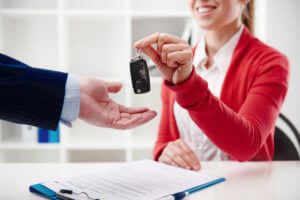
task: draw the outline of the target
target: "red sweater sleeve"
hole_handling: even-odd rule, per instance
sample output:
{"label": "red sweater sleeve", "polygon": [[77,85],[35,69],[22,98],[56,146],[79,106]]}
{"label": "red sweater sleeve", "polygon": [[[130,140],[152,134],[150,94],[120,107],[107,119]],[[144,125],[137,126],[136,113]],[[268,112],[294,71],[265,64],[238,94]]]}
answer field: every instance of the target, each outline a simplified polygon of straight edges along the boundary
{"label": "red sweater sleeve", "polygon": [[203,131],[210,140],[223,151],[236,160],[241,162],[249,160],[255,156],[265,142],[267,137],[273,130],[282,104],[287,93],[289,73],[289,65],[286,57],[280,55],[267,59],[263,59],[256,69],[253,76],[252,82],[248,90],[246,99],[237,113],[227,106],[209,91],[206,81],[196,74],[195,69],[189,78],[183,83],[177,86],[170,85],[167,81],[163,81],[166,87],[175,92],[176,100],[183,108],[187,109],[192,119]]}
{"label": "red sweater sleeve", "polygon": [[[175,140],[179,138],[177,126],[175,120],[172,115],[173,113],[173,105],[172,103],[174,99],[173,96],[171,99],[171,96],[170,91],[166,88],[165,84],[162,84],[161,90],[162,108],[162,113],[158,131],[158,135],[153,152],[154,161],[155,159],[157,162],[162,152],[168,143],[169,142]],[[193,51],[194,54],[196,48],[197,48],[199,42],[194,46]]]}

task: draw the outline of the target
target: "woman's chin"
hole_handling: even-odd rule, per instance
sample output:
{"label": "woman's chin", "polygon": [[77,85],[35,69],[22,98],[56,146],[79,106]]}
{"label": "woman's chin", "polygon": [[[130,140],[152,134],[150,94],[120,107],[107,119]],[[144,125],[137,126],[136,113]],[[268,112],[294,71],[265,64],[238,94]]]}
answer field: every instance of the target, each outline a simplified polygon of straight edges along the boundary
{"label": "woman's chin", "polygon": [[205,30],[214,30],[212,29],[216,28],[217,24],[216,21],[218,21],[214,18],[204,18],[204,19],[194,15],[195,19],[197,23],[200,28],[200,29]]}
{"label": "woman's chin", "polygon": [[211,31],[216,29],[216,25],[213,23],[206,23],[200,22],[202,23],[198,22],[199,28],[202,30],[207,31]]}

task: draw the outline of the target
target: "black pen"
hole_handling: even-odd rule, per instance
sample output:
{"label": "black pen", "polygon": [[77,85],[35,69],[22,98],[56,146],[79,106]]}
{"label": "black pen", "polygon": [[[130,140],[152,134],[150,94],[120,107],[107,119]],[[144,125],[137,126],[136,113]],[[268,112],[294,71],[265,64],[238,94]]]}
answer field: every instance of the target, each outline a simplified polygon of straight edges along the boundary
{"label": "black pen", "polygon": [[59,191],[60,192],[56,194],[56,197],[63,200],[75,200],[75,199],[68,197],[67,197],[61,194],[73,194],[73,191],[71,190],[63,189]]}
{"label": "black pen", "polygon": [[75,199],[61,195],[62,194],[56,194],[56,197],[63,200],[75,200]]}
{"label": "black pen", "polygon": [[67,197],[61,194],[70,194],[70,195],[74,194],[79,196],[83,194],[89,199],[92,200],[101,200],[97,198],[96,199],[92,198],[85,192],[76,193],[71,190],[67,189],[62,189],[59,191],[60,192],[56,194],[56,197],[63,200],[75,200],[75,199],[68,197]]}

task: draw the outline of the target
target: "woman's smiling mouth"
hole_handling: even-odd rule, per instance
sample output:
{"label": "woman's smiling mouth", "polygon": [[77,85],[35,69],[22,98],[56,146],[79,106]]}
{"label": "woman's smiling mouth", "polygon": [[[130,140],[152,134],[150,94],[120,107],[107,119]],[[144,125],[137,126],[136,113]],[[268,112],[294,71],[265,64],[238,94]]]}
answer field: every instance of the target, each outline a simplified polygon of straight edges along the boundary
{"label": "woman's smiling mouth", "polygon": [[202,6],[196,7],[196,13],[201,16],[206,16],[212,13],[216,10],[217,7],[216,6],[206,5],[207,6]]}

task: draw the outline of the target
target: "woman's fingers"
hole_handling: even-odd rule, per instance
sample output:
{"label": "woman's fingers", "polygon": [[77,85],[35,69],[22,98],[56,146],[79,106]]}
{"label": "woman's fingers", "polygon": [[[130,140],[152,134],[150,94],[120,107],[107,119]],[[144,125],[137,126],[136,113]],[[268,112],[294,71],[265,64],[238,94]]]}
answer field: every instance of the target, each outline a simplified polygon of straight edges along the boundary
{"label": "woman's fingers", "polygon": [[135,48],[145,48],[152,45],[152,44],[156,44],[158,41],[160,33],[155,33],[153,34],[148,36],[140,40],[139,40],[134,44]]}
{"label": "woman's fingers", "polygon": [[188,63],[192,62],[192,56],[193,56],[191,51],[187,50],[183,50],[183,51],[172,52],[168,53],[167,58],[167,66],[170,67],[176,67],[176,68],[180,66],[180,65],[184,65]]}
{"label": "woman's fingers", "polygon": [[161,55],[161,60],[165,63],[167,63],[167,57],[168,53],[180,51],[184,50],[189,48],[189,45],[185,44],[165,44],[164,46],[163,44]]}
{"label": "woman's fingers", "polygon": [[170,150],[166,152],[167,156],[168,156],[179,166],[183,168],[190,169],[191,169],[191,167],[189,163],[185,160],[184,160],[182,156],[183,156],[184,152],[179,148],[175,142],[170,143],[167,145],[170,145]]}
{"label": "woman's fingers", "polygon": [[181,43],[186,44],[188,43],[184,40],[176,36],[174,36],[170,34],[165,33],[161,33],[160,35],[159,33],[159,37],[157,43],[157,50],[158,54],[161,54],[162,53],[162,49],[165,44],[179,44]]}
{"label": "woman's fingers", "polygon": [[161,62],[161,57],[157,52],[152,46],[147,46],[149,47],[144,47],[140,49],[145,53],[145,54],[149,56],[152,61],[158,66],[162,66],[163,64],[162,60]]}
{"label": "woman's fingers", "polygon": [[181,149],[185,152],[184,156],[184,160],[185,158],[191,165],[193,170],[200,170],[201,168],[200,162],[195,154],[191,149],[183,140],[180,139],[176,141],[177,145],[180,146]]}
{"label": "woman's fingers", "polygon": [[173,161],[172,158],[167,155],[163,155],[165,156],[160,156],[159,158],[159,162],[160,162],[170,165],[178,167],[181,167],[177,165],[176,162]]}
{"label": "woman's fingers", "polygon": [[160,157],[159,156],[159,161],[164,163],[173,165],[188,169],[195,170],[199,170],[200,168],[200,163],[198,159],[191,149],[186,145],[183,140],[179,139],[174,142],[169,142],[168,144],[163,151]]}
{"label": "woman's fingers", "polygon": [[150,57],[156,65],[156,66],[164,78],[169,81],[172,81],[173,69],[168,67],[167,66],[166,64],[162,62],[161,57],[152,46],[149,46],[145,48],[140,49],[144,52],[144,53]]}
{"label": "woman's fingers", "polygon": [[186,41],[176,36],[171,35],[166,33],[155,33],[153,34],[148,36],[134,43],[135,48],[145,48],[152,45],[153,44],[157,44],[157,51],[160,56],[162,50],[162,46],[167,43],[176,43],[174,44],[183,43],[187,43]]}
{"label": "woman's fingers", "polygon": [[178,167],[183,167],[181,166],[174,161],[174,158],[173,158],[166,153],[165,153],[160,156],[158,161],[166,164]]}
{"label": "woman's fingers", "polygon": [[[178,84],[182,82],[187,79],[192,71],[192,62],[193,54],[192,49],[185,40],[173,35],[162,33],[156,33],[147,37],[136,42],[135,45],[136,48],[140,48],[143,52],[151,58],[164,78],[168,81],[174,84]],[[157,44],[157,51],[150,45]]]}

